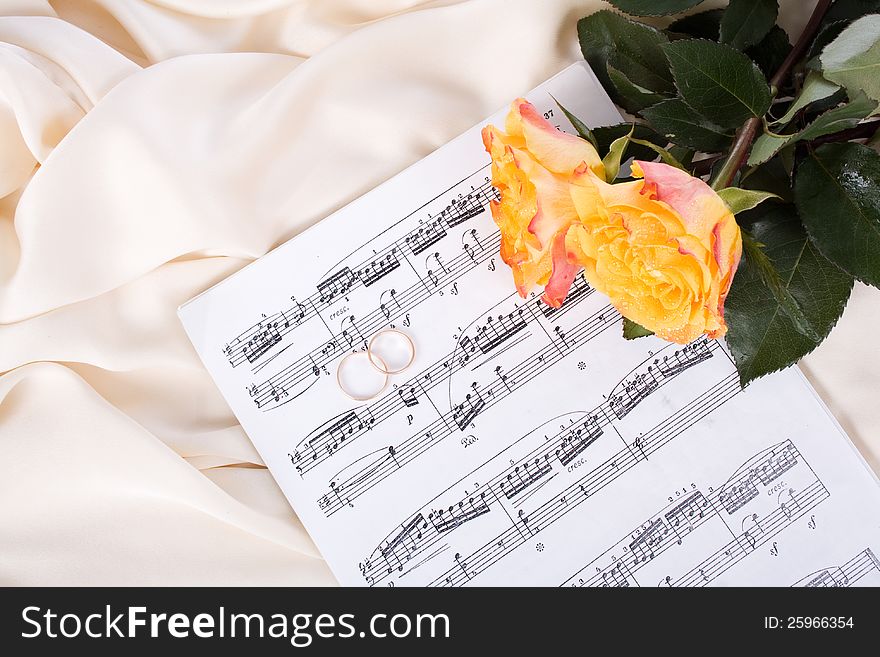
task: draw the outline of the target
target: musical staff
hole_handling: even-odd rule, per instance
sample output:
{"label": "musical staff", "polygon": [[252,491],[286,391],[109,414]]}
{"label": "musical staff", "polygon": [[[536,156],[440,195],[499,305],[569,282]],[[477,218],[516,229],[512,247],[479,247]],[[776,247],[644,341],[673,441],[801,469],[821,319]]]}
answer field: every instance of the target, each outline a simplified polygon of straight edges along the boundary
{"label": "musical staff", "polygon": [[753,512],[739,524],[731,523],[728,512],[721,505],[724,486],[708,494],[695,489],[648,520],[564,582],[563,586],[609,586],[606,574],[626,569],[625,586],[640,586],[647,582],[640,573],[650,564],[653,571],[663,566],[656,564],[671,550],[688,550],[689,535],[699,533],[705,543],[707,532],[713,532],[722,540],[719,548],[698,560],[695,565],[681,573],[667,574],[658,583],[663,586],[706,586],[829,498],[828,491],[790,441],[786,441],[750,459],[750,467],[762,468],[771,464],[783,453],[790,468],[800,467],[799,487],[790,491],[787,506],[770,496],[762,505],[761,514]]}
{"label": "musical staff", "polygon": [[873,573],[876,579],[880,580],[880,562],[874,553],[870,548],[866,548],[841,565],[824,569],[811,573],[791,586],[796,587],[848,587],[852,586],[868,575]]}
{"label": "musical staff", "polygon": [[[551,525],[576,509],[583,503],[663,447],[702,418],[741,392],[734,373],[697,396],[680,410],[656,425],[644,435],[642,440],[644,452],[634,452],[626,446],[582,475],[565,482],[564,486],[529,514],[529,529],[535,533]],[[611,422],[600,414],[588,412],[577,422],[559,432],[526,455],[523,459],[490,479],[486,485],[488,506],[501,505],[501,499],[514,499],[505,493],[513,491],[512,483],[519,480],[517,474],[527,468],[535,474],[556,462],[563,469],[567,464],[561,463],[562,446],[574,444],[578,436],[596,435],[600,428]],[[494,564],[524,543],[532,534],[523,535],[517,523],[513,523],[470,555],[475,573]],[[425,534],[411,554],[411,559],[432,547],[439,539],[430,532]],[[463,581],[453,572],[448,571],[432,582],[438,586],[460,585]],[[375,568],[368,573],[373,579],[373,583],[381,583],[388,575]],[[478,476],[476,471],[465,476],[465,481]],[[376,564],[375,557],[370,562]]]}
{"label": "musical staff", "polygon": [[358,277],[365,287],[369,287],[400,267],[400,261],[396,254],[397,250],[395,246],[386,257],[372,261],[358,272]]}
{"label": "musical staff", "polygon": [[[473,397],[454,407],[450,413],[444,414],[422,431],[412,436],[397,446],[398,458],[392,463],[385,457],[381,457],[362,467],[338,483],[340,488],[346,490],[350,501],[366,493],[379,483],[453,433],[452,426],[462,431],[476,416],[502,400],[570,354],[573,350],[565,351],[555,342],[544,347],[534,356],[524,361],[512,371],[508,380],[500,380],[482,387],[478,397]],[[614,324],[608,321],[609,311],[604,310],[586,319],[572,332],[582,344]],[[593,410],[591,414],[595,417],[608,418],[609,406],[607,402]],[[332,515],[347,505],[332,503],[322,508],[325,514]],[[713,342],[709,347],[710,353],[718,346]],[[663,384],[667,383],[672,378],[663,378]]]}
{"label": "musical staff", "polygon": [[[482,394],[476,390],[471,393],[448,414],[442,416],[429,428],[434,439],[450,427],[449,420],[462,430],[475,419],[484,408],[514,391],[519,384],[550,367],[566,354],[554,343],[544,344],[523,361],[521,365],[486,385]],[[419,404],[419,396],[424,395],[448,382],[450,378],[467,367],[476,348],[471,346],[473,342],[468,336],[464,336],[455,349],[417,374],[398,389],[379,398],[366,408],[372,421],[370,428],[396,416],[405,407],[413,408]],[[582,327],[573,334],[585,343],[605,329],[619,323],[619,316],[608,306],[584,320]],[[295,460],[302,476],[336,452],[332,450],[312,462],[299,463],[300,459]],[[315,440],[321,449],[321,436],[313,433],[305,437],[300,444]],[[535,316],[525,316],[528,323],[539,321]],[[477,334],[486,334],[482,326],[477,327]],[[577,299],[565,302],[573,305],[579,303]],[[520,316],[518,310],[510,314]],[[356,432],[351,438],[355,438],[360,434]]]}
{"label": "musical staff", "polygon": [[506,316],[500,315],[496,319],[489,317],[487,323],[478,332],[475,342],[477,347],[483,354],[487,354],[506,341],[512,338],[527,327],[527,320],[524,316],[525,308],[520,308]]}
{"label": "musical staff", "polygon": [[[519,299],[500,250],[501,238],[490,210],[499,198],[477,127],[180,308],[180,317],[206,367],[341,583],[374,586],[559,585],[617,587],[752,584],[843,586],[880,584],[878,567],[880,488],[795,368],[759,379],[741,390],[732,354],[722,342],[702,338],[686,346],[663,343],[658,337],[622,340],[620,314],[578,274],[561,308],[544,304],[538,287]],[[387,389],[369,401],[354,403],[335,386],[336,366],[345,355],[362,351],[375,332],[392,326],[406,333],[418,348],[411,369],[389,377]],[[553,98],[593,125],[612,125],[620,119],[585,63],[568,69],[528,95],[540,114],[559,129],[574,132]]]}
{"label": "musical staff", "polygon": [[[255,384],[256,393],[252,400],[256,407],[267,411],[275,407],[270,404],[274,396],[270,394],[272,389],[281,387],[292,389],[308,382],[313,375],[315,366],[325,366],[334,362],[346,353],[339,345],[349,343],[342,331],[333,334],[327,342],[307,353],[262,382]],[[399,317],[431,298],[433,293],[420,282],[403,292],[395,294],[394,311],[387,316],[379,307],[359,319],[360,333],[369,335],[386,326],[391,318]],[[463,254],[447,263],[448,273],[438,276],[438,285],[444,285],[453,281],[458,276],[472,269],[486,260],[491,256],[491,252],[483,251],[475,261]],[[497,236],[487,242],[487,248],[497,248],[498,240]]]}
{"label": "musical staff", "polygon": [[706,341],[701,339],[675,350],[661,358],[656,358],[640,372],[631,373],[629,377],[616,386],[609,397],[610,410],[621,420],[663,384],[663,382],[712,357],[711,350]]}
{"label": "musical staff", "polygon": [[244,346],[242,352],[247,360],[252,363],[265,353],[281,340],[281,335],[279,331],[277,321],[261,328]]}
{"label": "musical staff", "polygon": [[549,319],[558,317],[569,311],[573,306],[572,301],[585,299],[595,291],[592,288],[583,276],[577,276],[573,282],[568,294],[563,305],[558,307],[550,306],[539,300],[534,303],[538,307],[544,316]]}
{"label": "musical staff", "polygon": [[783,446],[778,453],[773,450],[768,458],[760,457],[757,465],[746,464],[722,487],[719,496],[719,500],[729,515],[734,513],[758,496],[757,484],[768,485],[797,463],[790,446]]}
{"label": "musical staff", "polygon": [[[316,284],[317,292],[301,302],[294,302],[294,305],[267,318],[278,331],[278,339],[261,352],[247,359],[243,348],[263,329],[263,322],[259,322],[227,342],[224,352],[233,368],[245,361],[252,363],[266,353],[288,333],[299,327],[303,322],[319,315],[320,309],[331,304],[342,295],[357,291],[358,285],[368,288],[400,267],[404,247],[415,256],[447,236],[444,225],[451,228],[479,215],[498,193],[485,176],[483,182],[452,200],[437,218],[413,230],[383,249],[379,254],[351,268],[346,265]],[[500,242],[496,237],[489,242],[478,244],[479,251],[469,248],[462,253],[456,267],[444,272],[446,276],[438,277],[437,283],[446,282],[466,273],[496,253]],[[418,281],[401,294],[412,305],[399,309],[404,313],[425,300],[417,292],[424,288]],[[458,182],[452,189],[459,188],[472,178],[488,171],[488,165]]]}

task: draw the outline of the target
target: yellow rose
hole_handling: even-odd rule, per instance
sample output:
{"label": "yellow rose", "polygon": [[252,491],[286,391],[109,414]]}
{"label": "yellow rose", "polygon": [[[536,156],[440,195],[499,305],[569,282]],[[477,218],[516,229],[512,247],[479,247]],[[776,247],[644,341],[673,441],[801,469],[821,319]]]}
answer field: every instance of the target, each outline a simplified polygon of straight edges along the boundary
{"label": "yellow rose", "polygon": [[625,316],[670,341],[686,344],[702,334],[715,338],[725,335],[724,305],[742,250],[740,231],[732,214],[724,202],[706,183],[676,168],[662,163],[636,162],[632,166],[633,176],[641,180],[610,185],[588,170],[576,177],[570,189],[579,219],[567,233],[568,260],[583,265],[585,276],[592,286],[609,297],[613,305]]}
{"label": "yellow rose", "polygon": [[604,178],[604,169],[600,157],[589,142],[557,130],[529,103],[522,98],[513,102],[503,131],[491,125],[482,130],[483,142],[492,159],[493,184],[500,191],[500,201],[490,203],[492,215],[501,232],[501,258],[512,268],[517,289],[524,298],[536,284],[545,286],[543,300],[553,306],[560,306],[581,266],[568,260],[566,249],[566,234],[578,217],[570,191],[572,180],[589,170]]}

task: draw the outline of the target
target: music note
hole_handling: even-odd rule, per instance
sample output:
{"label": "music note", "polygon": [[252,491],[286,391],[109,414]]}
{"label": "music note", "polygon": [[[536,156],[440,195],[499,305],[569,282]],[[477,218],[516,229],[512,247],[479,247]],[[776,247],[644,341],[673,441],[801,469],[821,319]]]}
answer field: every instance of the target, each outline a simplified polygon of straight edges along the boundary
{"label": "music note", "polygon": [[[496,180],[478,128],[361,200],[357,200],[184,306],[179,312],[200,356],[342,583],[381,586],[462,586],[468,583],[615,586],[791,585],[791,580],[827,571],[826,583],[880,583],[867,550],[878,548],[877,488],[834,423],[796,372],[775,373],[742,391],[733,346],[703,337],[685,346],[654,337],[627,342],[620,337],[621,315],[586,280],[600,281],[614,254],[573,278],[564,302],[554,309],[541,300],[542,285],[559,262],[548,256],[533,272],[516,260],[529,250],[552,257],[541,222],[523,215],[523,244],[512,245],[501,235],[489,209],[518,190]],[[406,373],[389,376],[388,387],[373,399],[352,402],[334,384],[339,362],[389,325],[405,331],[419,348],[419,358]],[[584,64],[565,72],[531,97],[539,117],[556,108],[551,124],[572,131],[549,94],[562,99],[591,124],[613,120],[614,110]],[[629,238],[630,220],[609,215],[609,229]],[[621,263],[624,268],[642,266],[638,259]]]}

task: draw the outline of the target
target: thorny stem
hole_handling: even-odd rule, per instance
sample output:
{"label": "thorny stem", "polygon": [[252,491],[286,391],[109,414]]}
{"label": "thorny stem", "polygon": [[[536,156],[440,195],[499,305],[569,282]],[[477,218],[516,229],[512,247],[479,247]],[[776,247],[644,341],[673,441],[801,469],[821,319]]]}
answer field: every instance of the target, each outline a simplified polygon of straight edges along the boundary
{"label": "thorny stem", "polygon": [[[752,117],[744,123],[737,132],[732,148],[727,158],[711,184],[713,189],[719,190],[729,186],[746,160],[761,123],[761,117]],[[809,20],[797,42],[779,68],[769,81],[771,94],[774,97],[794,66],[803,56],[818,31],[825,14],[829,8],[832,0],[819,0]]]}

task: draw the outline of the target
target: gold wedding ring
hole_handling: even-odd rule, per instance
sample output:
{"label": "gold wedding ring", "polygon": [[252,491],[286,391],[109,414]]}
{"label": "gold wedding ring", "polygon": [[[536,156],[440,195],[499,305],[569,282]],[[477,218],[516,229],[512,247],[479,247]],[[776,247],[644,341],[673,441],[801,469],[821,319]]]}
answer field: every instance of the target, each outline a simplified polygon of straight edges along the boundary
{"label": "gold wedding ring", "polygon": [[[373,359],[377,359],[385,367],[384,361],[377,355],[372,355],[368,352],[360,351],[348,353],[339,363],[336,374],[337,384],[340,389],[346,396],[355,401],[367,401],[372,399],[379,395],[386,388],[388,381],[388,372],[384,369],[377,367]],[[361,357],[366,356],[374,369],[383,374],[383,380],[380,387],[373,393],[366,395],[359,395],[355,394],[346,388],[343,382],[342,372],[345,365],[352,357]]]}
{"label": "gold wedding ring", "polygon": [[[385,328],[373,335],[368,343],[366,352],[370,361],[374,368],[386,375],[396,374],[404,371],[413,363],[416,353],[416,348],[412,339],[404,332],[395,328]],[[376,340],[382,335],[388,333],[395,333],[403,337],[409,345],[409,358],[405,365],[396,369],[389,369],[383,359],[373,352],[373,346]]]}

